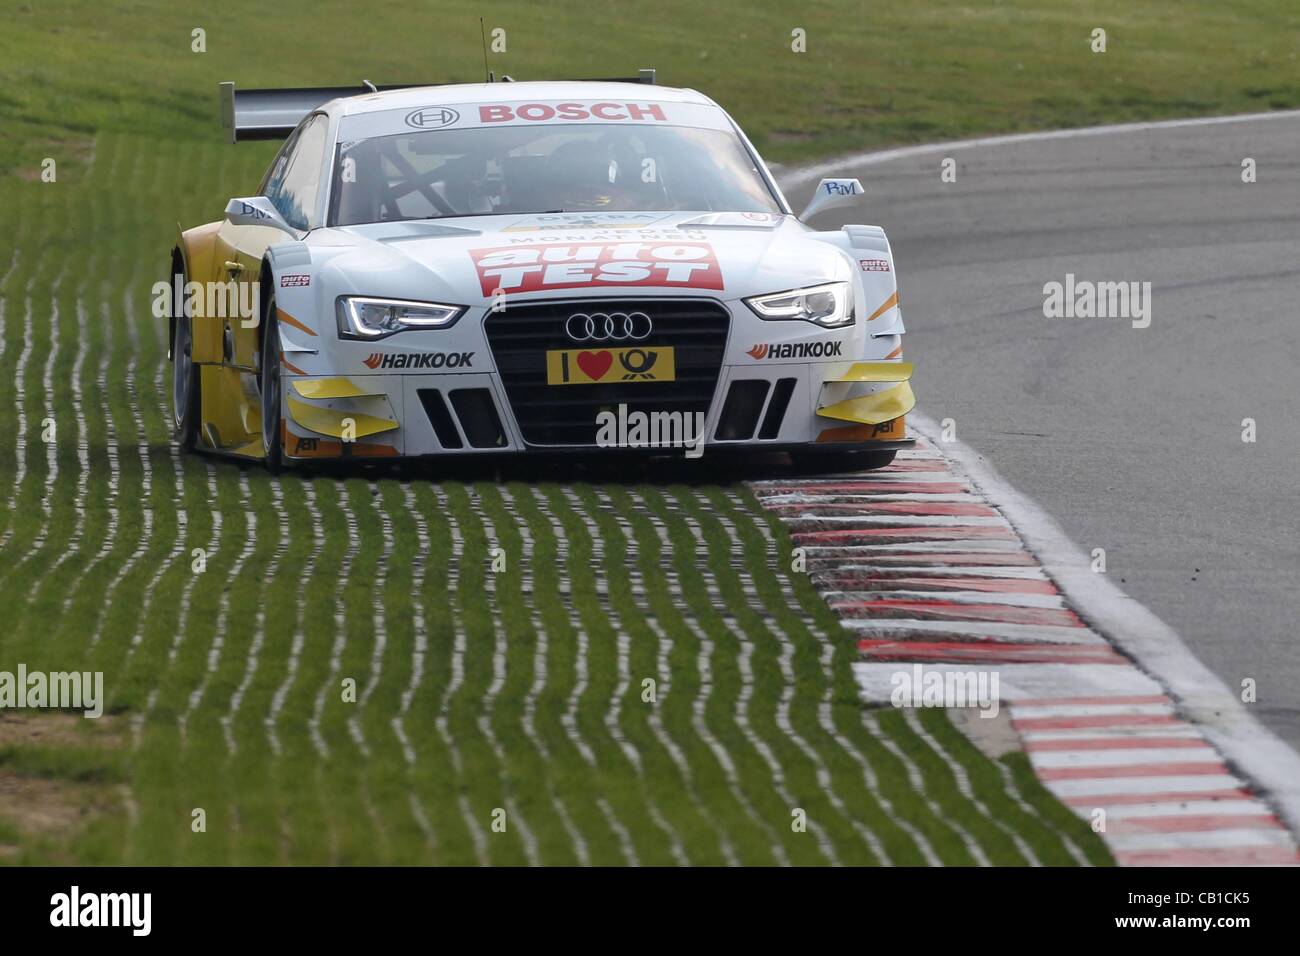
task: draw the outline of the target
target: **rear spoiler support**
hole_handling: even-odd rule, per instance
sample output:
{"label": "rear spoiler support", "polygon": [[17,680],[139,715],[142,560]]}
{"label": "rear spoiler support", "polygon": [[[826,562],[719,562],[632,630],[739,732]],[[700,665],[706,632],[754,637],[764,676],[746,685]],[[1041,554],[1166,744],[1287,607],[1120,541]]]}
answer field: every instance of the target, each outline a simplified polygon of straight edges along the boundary
{"label": "rear spoiler support", "polygon": [[[233,81],[220,82],[220,101],[222,125],[227,132],[231,143],[252,140],[278,140],[286,138],[307,115],[333,99],[387,91],[448,84],[419,84],[375,86],[366,80],[362,86],[342,87],[263,89],[237,90]],[[654,85],[657,72],[653,69],[640,69],[637,76],[591,80],[595,82],[626,82]]]}

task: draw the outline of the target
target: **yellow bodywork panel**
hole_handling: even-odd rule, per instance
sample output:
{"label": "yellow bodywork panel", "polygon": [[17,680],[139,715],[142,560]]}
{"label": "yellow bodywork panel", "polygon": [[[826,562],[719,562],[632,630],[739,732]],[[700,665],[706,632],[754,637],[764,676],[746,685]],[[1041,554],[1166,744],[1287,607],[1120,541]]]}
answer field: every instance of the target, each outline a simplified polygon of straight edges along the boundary
{"label": "yellow bodywork panel", "polygon": [[350,438],[361,438],[397,429],[400,425],[395,421],[361,413],[309,405],[288,395],[287,402],[290,415],[297,424],[316,433],[338,438],[344,438],[346,422],[351,421]]}
{"label": "yellow bodywork panel", "polygon": [[[213,269],[213,261],[217,235],[221,222],[212,222],[181,232],[179,244],[186,267],[188,281],[203,285],[218,278]],[[222,362],[222,324],[220,319],[211,319],[203,315],[204,304],[199,302],[192,318],[192,361],[197,364],[218,363]]]}
{"label": "yellow bodywork panel", "polygon": [[909,362],[877,361],[855,363],[844,375],[826,381],[844,383],[873,382],[904,382],[909,380],[913,372],[913,364]]}
{"label": "yellow bodywork panel", "polygon": [[817,408],[817,415],[838,420],[869,424],[879,424],[904,415],[915,406],[915,398],[910,386],[906,381],[879,393],[847,399],[829,406]]}
{"label": "yellow bodywork panel", "polygon": [[261,435],[262,425],[260,399],[256,404],[246,400],[242,403],[241,412],[242,422],[246,433]]}
{"label": "yellow bodywork panel", "polygon": [[209,440],[216,450],[239,452],[240,447],[254,441],[260,442],[260,406],[255,397],[250,395],[242,373],[236,369],[204,364],[200,369],[201,395],[200,421],[202,426],[201,431],[205,436],[214,436]]}
{"label": "yellow bodywork panel", "polygon": [[334,378],[326,378],[295,380],[293,384],[294,390],[305,398],[316,400],[358,397],[375,394],[384,394],[380,392],[369,392],[360,388],[347,378],[338,377]]}

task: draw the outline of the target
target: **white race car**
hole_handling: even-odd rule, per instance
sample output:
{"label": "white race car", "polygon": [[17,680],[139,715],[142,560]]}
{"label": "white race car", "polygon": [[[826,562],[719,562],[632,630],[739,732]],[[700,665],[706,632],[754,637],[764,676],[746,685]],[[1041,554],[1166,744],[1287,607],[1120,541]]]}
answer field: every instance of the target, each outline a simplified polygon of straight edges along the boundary
{"label": "white race car", "polygon": [[914,403],[901,348],[902,323],[891,248],[881,228],[859,224],[822,232],[803,224],[815,212],[860,198],[857,180],[822,180],[810,205],[796,218],[753,146],[723,109],[699,92],[653,86],[653,70],[636,81],[500,82],[375,90],[222,90],[231,139],[287,137],[256,195],[230,200],[223,220],[184,231],[173,252],[169,295],[176,433],[183,445],[281,464],[306,459],[642,449],[654,452],[780,449],[795,456],[845,452],[856,467],[880,467],[906,444],[904,417]]}

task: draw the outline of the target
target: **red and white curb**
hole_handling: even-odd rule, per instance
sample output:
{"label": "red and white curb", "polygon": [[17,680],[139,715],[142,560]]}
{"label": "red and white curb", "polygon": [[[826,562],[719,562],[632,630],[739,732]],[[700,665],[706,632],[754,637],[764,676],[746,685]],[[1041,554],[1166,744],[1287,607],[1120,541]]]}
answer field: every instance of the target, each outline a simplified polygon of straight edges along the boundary
{"label": "red and white curb", "polygon": [[[854,669],[867,700],[889,702],[896,673],[919,663],[927,671],[997,671],[1000,699],[1039,779],[1048,790],[1090,822],[1104,818],[1102,836],[1120,865],[1271,865],[1300,863],[1296,840],[1279,815],[1296,826],[1294,796],[1300,785],[1300,759],[1242,711],[1239,702],[1176,641],[1133,612],[1135,605],[1117,590],[1099,591],[1077,575],[1087,564],[1050,521],[982,465],[971,466],[969,449],[922,439],[886,469],[845,476],[753,482],[753,492],[786,523],[814,583],[858,638],[863,660]],[[1132,620],[1131,646],[1124,646],[1124,627],[1106,624]],[[923,433],[933,434],[933,424],[915,415]],[[1100,620],[1111,641],[1088,624]],[[1116,617],[1116,595],[1129,602]],[[1061,563],[1039,561],[1044,551]]]}

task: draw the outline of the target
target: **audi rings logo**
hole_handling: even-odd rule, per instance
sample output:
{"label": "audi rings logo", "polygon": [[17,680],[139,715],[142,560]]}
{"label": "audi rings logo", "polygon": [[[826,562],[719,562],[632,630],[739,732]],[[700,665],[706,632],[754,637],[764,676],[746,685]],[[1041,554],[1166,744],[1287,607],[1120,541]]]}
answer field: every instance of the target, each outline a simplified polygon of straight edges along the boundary
{"label": "audi rings logo", "polygon": [[597,313],[576,313],[569,316],[565,324],[565,332],[570,339],[577,342],[600,342],[629,340],[640,341],[648,338],[653,329],[652,320],[645,312],[619,313]]}

